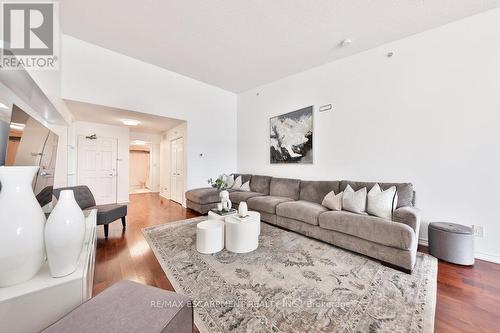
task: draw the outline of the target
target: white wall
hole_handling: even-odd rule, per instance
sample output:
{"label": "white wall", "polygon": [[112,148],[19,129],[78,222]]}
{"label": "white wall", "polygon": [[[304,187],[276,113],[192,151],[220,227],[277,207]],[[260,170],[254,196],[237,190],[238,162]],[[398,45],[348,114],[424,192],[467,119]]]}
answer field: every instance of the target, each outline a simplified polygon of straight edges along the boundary
{"label": "white wall", "polygon": [[[424,223],[420,238],[427,239],[426,224],[430,221],[449,221],[470,225],[474,224],[485,226],[485,238],[476,238],[477,257],[500,261],[500,212],[498,208],[500,200],[500,151],[498,147],[500,140],[500,9],[497,9],[298,74],[238,95],[238,171],[308,179],[346,179],[372,181],[409,181],[414,183],[417,194],[417,204],[423,211]],[[315,105],[314,124],[314,165],[269,165],[269,117],[295,110],[310,105]],[[335,110],[319,114],[317,107],[331,102]],[[390,51],[396,52],[392,59],[384,56]]]}
{"label": "white wall", "polygon": [[62,46],[62,55],[64,59],[62,70],[62,94],[64,98],[186,120],[189,137],[187,148],[188,164],[187,176],[187,188],[206,186],[206,180],[219,174],[224,171],[232,171],[236,169],[236,118],[237,96],[232,93],[120,54],[82,41],[69,36],[63,36]]}
{"label": "white wall", "polygon": [[[87,136],[95,134],[99,137],[115,138],[118,140],[117,165],[118,172],[117,181],[117,202],[124,203],[129,201],[129,128],[125,126],[115,126],[89,122],[83,122],[79,121],[74,123],[74,132],[76,136]],[[76,161],[72,161],[70,165],[77,165]],[[77,142],[77,140],[71,139],[70,142]],[[73,154],[73,158],[76,158],[77,154]]]}

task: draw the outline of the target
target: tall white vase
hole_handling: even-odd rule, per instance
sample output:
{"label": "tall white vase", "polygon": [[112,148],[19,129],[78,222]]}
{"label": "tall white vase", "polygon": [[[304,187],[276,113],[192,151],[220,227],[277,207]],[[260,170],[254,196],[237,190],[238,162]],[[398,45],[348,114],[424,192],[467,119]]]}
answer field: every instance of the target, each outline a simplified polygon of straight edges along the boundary
{"label": "tall white vase", "polygon": [[36,199],[32,189],[32,181],[39,167],[12,167],[0,166],[0,181],[1,185],[0,196],[0,287],[6,287],[29,280],[38,272],[44,260],[44,228],[46,219],[41,207]]}
{"label": "tall white vase", "polygon": [[68,275],[74,272],[82,249],[85,232],[85,218],[81,209],[75,200],[73,190],[64,190],[60,192],[59,201],[51,213],[48,219],[45,230],[45,242],[48,262],[50,272],[53,277],[60,277]]}

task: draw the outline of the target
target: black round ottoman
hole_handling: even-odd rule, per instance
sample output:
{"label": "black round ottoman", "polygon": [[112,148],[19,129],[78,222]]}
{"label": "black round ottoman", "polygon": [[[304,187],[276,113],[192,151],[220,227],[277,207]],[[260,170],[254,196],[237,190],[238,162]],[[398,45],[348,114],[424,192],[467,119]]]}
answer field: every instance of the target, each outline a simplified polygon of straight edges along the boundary
{"label": "black round ottoman", "polygon": [[434,222],[429,224],[428,229],[429,253],[435,257],[451,263],[463,265],[474,265],[474,237],[472,228],[460,224],[441,222]]}

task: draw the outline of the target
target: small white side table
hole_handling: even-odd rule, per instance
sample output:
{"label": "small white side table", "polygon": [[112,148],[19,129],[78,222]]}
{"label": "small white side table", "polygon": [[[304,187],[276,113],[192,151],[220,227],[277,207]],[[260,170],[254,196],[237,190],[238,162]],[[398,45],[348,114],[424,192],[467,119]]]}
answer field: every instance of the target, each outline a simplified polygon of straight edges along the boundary
{"label": "small white side table", "polygon": [[258,240],[260,233],[260,213],[252,211],[249,211],[247,217],[241,218],[236,215],[230,216],[225,218],[226,238],[225,244],[227,250],[236,253],[246,253],[254,251],[258,248]]}
{"label": "small white side table", "polygon": [[197,224],[196,239],[196,247],[198,252],[205,254],[210,254],[215,253],[221,251],[224,247],[224,221],[215,219],[203,221]]}

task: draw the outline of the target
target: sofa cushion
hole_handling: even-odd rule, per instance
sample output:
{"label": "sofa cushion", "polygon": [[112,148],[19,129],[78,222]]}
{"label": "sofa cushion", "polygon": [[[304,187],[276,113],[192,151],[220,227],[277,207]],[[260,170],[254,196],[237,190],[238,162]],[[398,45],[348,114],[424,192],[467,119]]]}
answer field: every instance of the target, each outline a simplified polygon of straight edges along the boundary
{"label": "sofa cushion", "polygon": [[189,200],[195,203],[204,204],[212,203],[216,202],[220,202],[219,193],[218,189],[211,187],[207,187],[209,188],[203,188],[188,190],[185,195],[187,200]]}
{"label": "sofa cushion", "polygon": [[411,249],[416,239],[415,233],[412,228],[407,225],[382,219],[377,217],[356,214],[343,211],[329,211],[319,215],[319,226],[325,229],[332,230],[354,236],[380,244],[401,249],[407,250]]}
{"label": "sofa cushion", "polygon": [[234,191],[230,192],[229,197],[232,203],[238,204],[243,201],[245,202],[249,199],[256,196],[261,196],[265,195],[260,193],[249,191]]}
{"label": "sofa cushion", "polygon": [[295,201],[285,202],[278,205],[276,209],[276,214],[279,216],[285,217],[301,221],[313,225],[318,225],[318,218],[321,213],[328,211],[328,209],[319,204],[313,202],[305,201],[299,200],[301,201]]}
{"label": "sofa cushion", "polygon": [[280,204],[288,201],[292,201],[292,199],[286,197],[270,196],[258,196],[250,198],[247,202],[249,209],[250,209],[271,214],[276,214],[276,206]]}
{"label": "sofa cushion", "polygon": [[270,196],[286,197],[290,198],[294,200],[298,200],[300,191],[300,180],[298,179],[276,178],[272,178],[270,185]]}
{"label": "sofa cushion", "polygon": [[[382,190],[387,190],[392,186],[396,186],[398,198],[398,202],[397,207],[409,206],[413,206],[414,196],[413,187],[413,183],[382,183],[378,182]],[[340,190],[344,191],[348,184],[355,191],[365,187],[370,190],[377,182],[361,182],[341,180],[340,185]]]}
{"label": "sofa cushion", "polygon": [[271,178],[272,177],[268,176],[253,175],[250,182],[250,190],[254,192],[262,193],[266,195],[268,195],[270,190],[270,186]]}
{"label": "sofa cushion", "polygon": [[340,183],[339,181],[300,181],[300,192],[299,199],[316,203],[321,204],[324,198],[329,192],[334,191],[335,193],[339,193]]}

